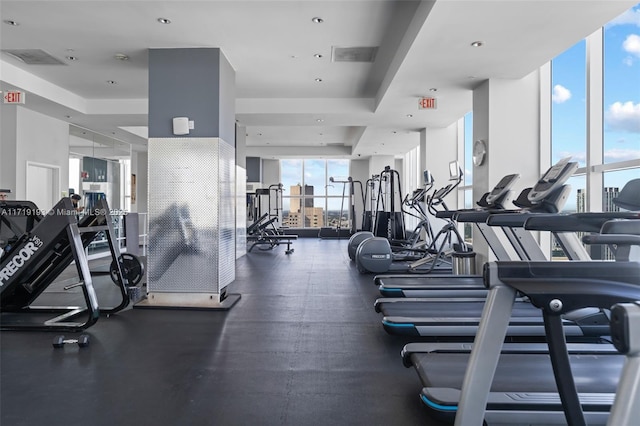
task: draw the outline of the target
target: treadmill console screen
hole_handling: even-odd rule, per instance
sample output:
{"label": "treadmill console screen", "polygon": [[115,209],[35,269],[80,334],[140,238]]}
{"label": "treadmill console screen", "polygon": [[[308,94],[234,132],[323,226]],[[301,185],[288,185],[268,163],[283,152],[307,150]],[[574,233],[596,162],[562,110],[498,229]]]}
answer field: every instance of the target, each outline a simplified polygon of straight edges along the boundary
{"label": "treadmill console screen", "polygon": [[530,192],[528,196],[529,201],[536,202],[546,197],[550,192],[563,185],[573,174],[578,167],[578,162],[570,162],[570,156],[561,160],[550,168],[539,180]]}
{"label": "treadmill console screen", "polygon": [[423,182],[425,186],[430,185],[431,185],[434,183],[434,179],[430,171],[428,170],[424,170],[423,175]]}
{"label": "treadmill console screen", "polygon": [[461,174],[459,164],[457,161],[453,161],[449,163],[450,176],[450,180],[455,180],[459,179]]}
{"label": "treadmill console screen", "polygon": [[502,178],[499,182],[493,189],[486,199],[487,203],[492,204],[496,202],[500,198],[506,194],[513,186],[520,176],[519,174],[512,174],[506,176]]}

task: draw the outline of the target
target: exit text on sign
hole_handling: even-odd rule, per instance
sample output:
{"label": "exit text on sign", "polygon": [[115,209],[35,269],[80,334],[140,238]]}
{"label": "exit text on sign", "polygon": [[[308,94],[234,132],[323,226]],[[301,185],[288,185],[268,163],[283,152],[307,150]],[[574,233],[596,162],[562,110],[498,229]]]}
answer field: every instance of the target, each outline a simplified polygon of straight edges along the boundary
{"label": "exit text on sign", "polygon": [[8,91],[4,94],[3,98],[5,104],[24,104],[25,102],[25,95],[23,92],[17,91]]}
{"label": "exit text on sign", "polygon": [[419,109],[436,109],[437,105],[436,98],[429,97],[419,98]]}

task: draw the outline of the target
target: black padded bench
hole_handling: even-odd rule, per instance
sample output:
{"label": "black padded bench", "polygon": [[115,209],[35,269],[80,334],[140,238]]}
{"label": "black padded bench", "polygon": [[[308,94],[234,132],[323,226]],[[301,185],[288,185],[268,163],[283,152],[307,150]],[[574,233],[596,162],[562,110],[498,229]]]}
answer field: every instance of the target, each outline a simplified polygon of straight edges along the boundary
{"label": "black padded bench", "polygon": [[247,242],[251,242],[253,243],[248,250],[248,253],[252,251],[254,247],[259,246],[267,246],[269,247],[260,250],[270,250],[282,244],[287,244],[287,249],[285,250],[285,254],[291,254],[294,250],[291,245],[298,237],[298,235],[281,235],[258,234],[254,235],[247,235]]}

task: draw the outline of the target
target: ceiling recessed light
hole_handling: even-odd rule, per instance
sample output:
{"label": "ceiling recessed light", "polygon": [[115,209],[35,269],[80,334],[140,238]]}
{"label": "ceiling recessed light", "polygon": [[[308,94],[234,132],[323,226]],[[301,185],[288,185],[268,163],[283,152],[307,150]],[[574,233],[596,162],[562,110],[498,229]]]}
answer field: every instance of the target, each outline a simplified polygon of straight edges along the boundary
{"label": "ceiling recessed light", "polygon": [[393,134],[397,134],[397,131],[392,131]]}
{"label": "ceiling recessed light", "polygon": [[411,114],[407,114],[406,117],[411,118],[414,116]]}
{"label": "ceiling recessed light", "polygon": [[429,91],[432,92],[436,92],[439,90],[436,88],[430,88]]}
{"label": "ceiling recessed light", "polygon": [[171,22],[172,21],[166,18],[158,18],[157,21],[162,24],[170,24]]}
{"label": "ceiling recessed light", "polygon": [[125,54],[121,53],[118,53],[114,55],[114,58],[118,60],[125,61],[129,60],[129,56]]}
{"label": "ceiling recessed light", "polygon": [[113,85],[117,84],[117,82],[113,80],[107,80],[106,82],[111,85]]}
{"label": "ceiling recessed light", "polygon": [[323,133],[319,133],[320,136],[323,136]]}
{"label": "ceiling recessed light", "polygon": [[313,19],[312,17],[312,22],[317,23],[322,23],[325,21],[322,18],[318,17],[314,17]]}
{"label": "ceiling recessed light", "polygon": [[3,22],[6,24],[13,26],[17,26],[20,24],[16,21],[12,20],[4,20]]}
{"label": "ceiling recessed light", "polygon": [[77,61],[79,58],[75,56],[66,56],[66,59],[72,61]]}
{"label": "ceiling recessed light", "polygon": [[317,122],[322,122],[325,120],[321,119],[316,119]]}
{"label": "ceiling recessed light", "polygon": [[321,82],[324,81],[320,78],[316,78],[315,81],[317,82]]}
{"label": "ceiling recessed light", "polygon": [[314,57],[317,58],[321,58],[324,56],[321,54],[314,54]]}
{"label": "ceiling recessed light", "polygon": [[259,133],[256,135],[261,136],[262,136],[262,133]]}
{"label": "ceiling recessed light", "polygon": [[471,43],[471,46],[474,47],[479,47],[483,46],[484,42],[480,41],[475,41]]}
{"label": "ceiling recessed light", "polygon": [[73,117],[70,115],[65,115],[65,118],[70,119]]}

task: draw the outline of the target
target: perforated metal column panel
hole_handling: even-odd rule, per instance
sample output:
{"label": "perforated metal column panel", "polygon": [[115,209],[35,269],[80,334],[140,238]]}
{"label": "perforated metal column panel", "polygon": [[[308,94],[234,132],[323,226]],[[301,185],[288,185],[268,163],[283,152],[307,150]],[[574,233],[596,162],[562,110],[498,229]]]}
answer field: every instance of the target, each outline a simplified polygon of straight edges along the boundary
{"label": "perforated metal column panel", "polygon": [[235,263],[236,255],[235,251],[236,239],[236,199],[235,197],[236,185],[235,148],[219,138],[219,199],[219,229],[218,246],[219,266],[218,271],[219,285],[218,290],[220,291],[235,279]]}
{"label": "perforated metal column panel", "polygon": [[246,254],[247,247],[246,246],[246,231],[247,211],[246,188],[247,174],[245,169],[239,166],[236,166],[236,259]]}
{"label": "perforated metal column panel", "polygon": [[190,293],[219,294],[221,290],[235,279],[235,157],[234,148],[219,138],[151,138],[149,142],[148,156],[149,168],[149,205],[148,293]]}

